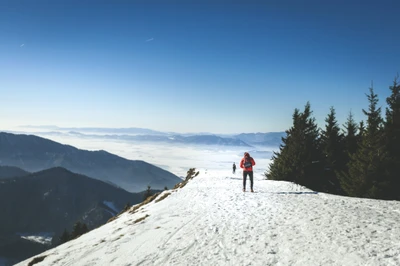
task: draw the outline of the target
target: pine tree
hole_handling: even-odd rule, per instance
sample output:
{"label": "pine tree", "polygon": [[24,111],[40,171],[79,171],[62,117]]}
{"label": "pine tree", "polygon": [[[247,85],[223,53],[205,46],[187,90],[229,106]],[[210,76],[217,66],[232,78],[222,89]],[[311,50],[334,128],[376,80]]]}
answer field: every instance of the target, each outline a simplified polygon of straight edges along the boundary
{"label": "pine tree", "polygon": [[345,124],[344,125],[345,130],[344,137],[344,148],[346,159],[345,163],[347,164],[349,160],[349,156],[350,154],[354,154],[357,150],[358,146],[358,139],[357,135],[358,127],[355,121],[354,120],[352,112],[350,111],[349,115]]}
{"label": "pine tree", "polygon": [[289,145],[292,141],[293,135],[298,126],[300,117],[300,111],[296,108],[292,116],[293,125],[290,129],[285,131],[286,133],[286,137],[282,137],[282,141],[279,148],[279,151],[275,152],[274,150],[271,160],[271,164],[269,165],[269,169],[268,173],[265,173],[266,178],[272,180],[276,180],[295,181],[295,176],[293,175],[293,171],[288,159],[286,159],[289,153]]}
{"label": "pine tree", "polygon": [[300,173],[298,173],[298,183],[302,185],[306,186],[312,189],[318,190],[322,190],[322,184],[321,175],[323,170],[322,157],[320,146],[320,141],[319,130],[314,117],[310,116],[312,115],[311,107],[308,101],[304,110],[300,117],[300,122],[299,120],[300,128],[299,135],[300,145],[296,144],[299,152],[297,155],[297,159],[299,162],[299,167]]}
{"label": "pine tree", "polygon": [[124,212],[130,209],[131,205],[129,201],[128,204],[127,202],[123,209],[123,213]]}
{"label": "pine tree", "polygon": [[365,135],[366,130],[364,121],[360,121],[358,128],[357,141],[358,147],[360,146],[362,142]]}
{"label": "pine tree", "polygon": [[82,225],[80,221],[78,221],[74,224],[71,234],[71,239],[73,239],[79,236],[80,235],[81,227]]}
{"label": "pine tree", "polygon": [[86,224],[84,222],[81,228],[81,235],[86,233],[90,231],[89,230]]}
{"label": "pine tree", "polygon": [[70,237],[71,235],[70,239],[74,239],[85,233],[87,233],[89,231],[86,224],[79,221],[77,221],[74,225]]}
{"label": "pine tree", "polygon": [[60,245],[67,242],[71,239],[71,237],[69,233],[65,228],[63,233],[59,238],[59,245]]}
{"label": "pine tree", "polygon": [[322,172],[321,155],[319,148],[319,131],[312,114],[310,103],[308,101],[302,113],[296,108],[293,115],[293,125],[290,129],[286,131],[286,137],[282,138],[282,144],[279,151],[274,153],[270,166],[269,171],[266,175],[268,179],[277,180],[283,180],[292,181],[310,188],[319,190],[322,187],[320,177]]}
{"label": "pine tree", "polygon": [[386,196],[391,199],[395,199],[400,200],[400,192],[399,194],[400,186],[400,119],[400,86],[397,81],[398,79],[398,75],[394,80],[393,84],[394,85],[390,86],[391,94],[386,100],[388,106],[386,109],[386,121],[384,126],[385,138],[385,147],[388,153],[386,164],[386,168],[388,173],[386,182],[388,188],[386,192]]}
{"label": "pine tree", "polygon": [[151,194],[153,194],[151,190],[151,186],[149,185],[148,184],[147,189],[144,194],[143,196],[143,200],[145,200],[149,197],[153,195]]}
{"label": "pine tree", "polygon": [[[348,118],[344,126],[345,130],[344,137],[344,167],[336,174],[340,182],[342,191],[346,191],[346,194],[350,195],[351,193],[353,184],[351,176],[349,174],[349,164],[352,157],[356,153],[361,142],[361,137],[362,133],[357,133],[358,126],[354,120],[352,112],[350,111]],[[362,132],[364,131],[363,121],[360,121],[360,127],[362,128]]]}
{"label": "pine tree", "polygon": [[388,106],[386,109],[386,124],[394,127],[397,126],[397,128],[400,124],[400,84],[398,84],[397,79],[398,81],[398,76],[397,76],[394,81],[392,86],[390,86],[391,94],[386,100]]}
{"label": "pine tree", "polygon": [[382,127],[381,108],[377,108],[378,100],[378,95],[374,93],[372,86],[370,89],[370,93],[367,97],[369,102],[369,107],[368,111],[363,109],[363,113],[367,116],[367,127],[363,133],[359,133],[362,137],[360,144],[360,147],[354,155],[352,155],[349,164],[349,171],[347,175],[341,178],[343,188],[350,196],[365,197],[378,198],[382,197],[382,190],[384,185],[382,177],[384,172],[384,165],[385,151],[382,144]]}
{"label": "pine tree", "polygon": [[321,148],[324,158],[324,163],[325,169],[322,182],[323,190],[330,193],[340,193],[340,185],[338,180],[336,176],[336,172],[344,170],[344,164],[343,139],[343,135],[340,131],[336,118],[336,114],[335,109],[331,106],[329,115],[325,120],[326,124],[325,129],[321,131]]}
{"label": "pine tree", "polygon": [[359,125],[358,129],[359,127],[359,131],[357,137],[358,137],[358,141],[360,144],[365,133],[365,128],[364,121],[360,121]]}

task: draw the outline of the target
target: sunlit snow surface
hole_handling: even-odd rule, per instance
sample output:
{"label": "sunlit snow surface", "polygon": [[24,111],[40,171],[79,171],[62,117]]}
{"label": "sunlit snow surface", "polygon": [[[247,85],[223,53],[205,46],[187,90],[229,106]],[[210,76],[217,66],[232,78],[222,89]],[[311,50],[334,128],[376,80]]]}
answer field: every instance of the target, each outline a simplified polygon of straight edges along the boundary
{"label": "sunlit snow surface", "polygon": [[[117,219],[74,240],[41,254],[47,256],[44,260],[34,265],[372,265],[400,265],[400,202],[343,197],[314,192],[291,183],[265,180],[257,174],[254,187],[256,193],[242,192],[241,170],[234,175],[229,171],[215,171],[207,170],[191,181],[182,189],[163,192],[172,194],[164,200],[146,205],[134,214],[126,213]],[[32,258],[18,264],[26,265]],[[148,215],[142,222],[135,221]]]}
{"label": "sunlit snow surface", "polygon": [[50,232],[41,232],[39,233],[18,233],[18,234],[21,238],[42,244],[49,245],[51,244],[52,239],[54,235],[54,233]]}

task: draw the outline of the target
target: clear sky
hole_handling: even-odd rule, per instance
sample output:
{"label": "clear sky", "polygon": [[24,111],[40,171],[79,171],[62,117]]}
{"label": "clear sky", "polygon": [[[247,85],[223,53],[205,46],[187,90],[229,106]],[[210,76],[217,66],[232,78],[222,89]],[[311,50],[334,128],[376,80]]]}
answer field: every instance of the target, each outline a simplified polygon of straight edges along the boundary
{"label": "clear sky", "polygon": [[395,1],[201,1],[120,1],[82,1],[64,0],[10,1],[0,1],[0,129],[10,129],[18,125],[53,125],[73,127],[141,127],[164,131],[229,133],[281,131],[289,128],[292,123],[291,117],[295,108],[302,109],[308,100],[321,128],[331,105],[335,107],[340,124],[344,123],[351,109],[358,123],[363,118],[361,109],[369,106],[365,94],[373,81],[375,91],[379,95],[380,105],[385,106],[385,99],[390,93],[389,88],[400,69],[400,1]]}

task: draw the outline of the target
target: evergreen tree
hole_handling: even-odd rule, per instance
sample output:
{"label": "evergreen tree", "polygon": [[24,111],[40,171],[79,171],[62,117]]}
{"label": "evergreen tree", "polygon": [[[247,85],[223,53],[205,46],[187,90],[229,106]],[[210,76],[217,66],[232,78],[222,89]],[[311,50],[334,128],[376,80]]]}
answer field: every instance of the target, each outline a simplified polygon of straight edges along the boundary
{"label": "evergreen tree", "polygon": [[364,121],[360,121],[358,128],[357,140],[358,146],[358,148],[361,144],[366,131],[366,130],[365,126]]}
{"label": "evergreen tree", "polygon": [[81,235],[86,233],[90,231],[89,230],[86,224],[84,222],[81,228]]}
{"label": "evergreen tree", "polygon": [[367,97],[369,102],[369,107],[368,111],[363,109],[363,113],[367,116],[367,127],[363,133],[359,133],[362,137],[359,148],[355,154],[351,156],[349,164],[349,172],[340,178],[341,180],[343,188],[350,196],[378,198],[382,197],[383,187],[385,185],[382,178],[384,175],[384,165],[385,151],[382,144],[382,127],[381,108],[377,108],[378,99],[378,95],[374,93],[373,88],[370,88],[370,93]]}
{"label": "evergreen tree", "polygon": [[81,227],[82,225],[80,221],[78,221],[74,224],[71,234],[71,239],[73,239],[79,236],[80,235]]}
{"label": "evergreen tree", "polygon": [[389,125],[393,127],[398,126],[400,125],[400,84],[398,84],[397,79],[398,81],[398,76],[397,76],[394,81],[392,86],[390,86],[391,94],[386,100],[388,106],[386,109],[386,125]]}
{"label": "evergreen tree", "polygon": [[144,194],[143,196],[143,200],[145,200],[149,197],[153,195],[151,194],[153,194],[151,190],[151,186],[149,185],[148,184],[147,189]]}
{"label": "evergreen tree", "polygon": [[71,235],[70,239],[74,239],[85,233],[89,231],[86,224],[79,221],[77,221],[74,225],[70,237]]}
{"label": "evergreen tree", "polygon": [[385,136],[385,147],[388,153],[386,164],[387,174],[387,181],[386,179],[388,190],[387,188],[386,194],[387,198],[400,200],[400,192],[399,194],[400,186],[400,119],[400,86],[397,81],[398,79],[398,75],[394,81],[392,86],[390,86],[391,94],[386,100],[388,106],[386,109],[386,120],[384,128]]}
{"label": "evergreen tree", "polygon": [[131,205],[129,201],[125,206],[124,205],[123,212],[124,212],[130,209]]}
{"label": "evergreen tree", "polygon": [[[344,157],[345,163],[343,168],[336,174],[339,180],[341,185],[341,189],[346,192],[349,196],[351,193],[352,182],[351,177],[349,174],[349,170],[348,166],[351,159],[357,151],[359,146],[361,142],[361,133],[357,133],[357,125],[354,120],[352,112],[350,111],[348,118],[344,126],[345,130],[344,137]],[[362,133],[364,130],[363,121],[361,121],[360,126]]]}
{"label": "evergreen tree", "polygon": [[359,125],[358,129],[359,128],[358,136],[359,140],[359,143],[361,143],[361,141],[365,133],[365,128],[364,121],[360,121]]}
{"label": "evergreen tree", "polygon": [[282,137],[282,141],[279,148],[279,151],[277,152],[274,151],[271,160],[272,161],[269,167],[269,172],[265,174],[266,178],[272,180],[276,180],[295,181],[295,177],[291,169],[292,167],[289,162],[289,159],[285,158],[289,155],[289,145],[292,141],[294,131],[297,129],[300,117],[300,111],[296,108],[292,116],[293,125],[290,129],[285,131],[286,133],[286,137]]}
{"label": "evergreen tree", "polygon": [[269,171],[266,175],[268,179],[277,180],[283,180],[292,181],[310,188],[313,189],[320,190],[322,186],[320,177],[323,169],[321,162],[321,153],[319,149],[319,131],[314,118],[311,116],[312,114],[310,103],[308,101],[302,113],[296,108],[293,115],[293,125],[290,129],[286,131],[286,137],[281,139],[283,143],[280,147],[279,152],[274,153],[270,166]]}
{"label": "evergreen tree", "polygon": [[59,238],[59,245],[60,245],[67,242],[71,239],[71,237],[68,231],[65,229],[63,233]]}
{"label": "evergreen tree", "polygon": [[344,149],[346,157],[346,164],[348,163],[350,154],[354,154],[357,150],[358,146],[358,137],[357,135],[358,127],[355,121],[354,120],[352,112],[350,111],[349,115],[345,124],[344,125],[345,130],[344,137]]}
{"label": "evergreen tree", "polygon": [[321,147],[322,153],[324,157],[324,163],[325,169],[322,182],[323,190],[327,192],[334,193],[340,193],[340,185],[338,180],[336,176],[336,172],[344,170],[345,161],[344,163],[343,140],[343,134],[340,133],[340,129],[337,122],[335,109],[331,106],[329,115],[325,120],[326,124],[325,129],[321,131]]}

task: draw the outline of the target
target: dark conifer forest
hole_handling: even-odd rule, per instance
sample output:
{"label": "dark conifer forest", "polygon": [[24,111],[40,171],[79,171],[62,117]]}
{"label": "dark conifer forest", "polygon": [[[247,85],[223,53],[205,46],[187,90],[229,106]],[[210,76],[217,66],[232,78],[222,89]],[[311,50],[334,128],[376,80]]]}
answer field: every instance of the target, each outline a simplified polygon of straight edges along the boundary
{"label": "dark conifer forest", "polygon": [[368,198],[394,200],[400,200],[400,86],[397,76],[390,87],[390,94],[386,99],[387,106],[383,118],[378,96],[372,86],[367,94],[368,109],[362,110],[365,116],[365,121],[358,122],[354,120],[353,114],[350,110],[346,123],[341,126],[337,122],[335,109],[331,106],[330,111],[325,120],[325,126],[319,128],[313,115],[310,102],[306,103],[303,111],[296,108],[293,114],[293,124],[286,132],[286,136],[282,138],[282,143],[278,151],[274,153],[269,169],[265,174],[269,180],[278,180],[291,181],[317,191],[341,195]]}

